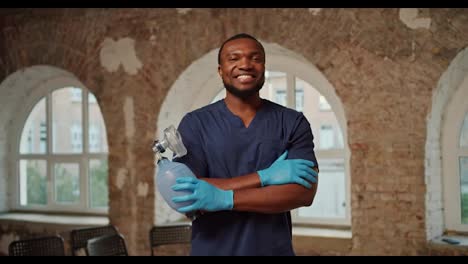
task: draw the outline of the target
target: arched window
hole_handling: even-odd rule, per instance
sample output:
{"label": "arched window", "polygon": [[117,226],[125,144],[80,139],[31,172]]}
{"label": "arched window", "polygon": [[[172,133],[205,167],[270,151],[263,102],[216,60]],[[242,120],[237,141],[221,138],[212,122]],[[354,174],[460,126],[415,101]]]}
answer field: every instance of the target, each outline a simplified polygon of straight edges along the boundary
{"label": "arched window", "polygon": [[14,159],[17,191],[13,207],[20,210],[75,212],[93,212],[102,213],[107,212],[108,202],[108,176],[107,161],[108,151],[106,131],[102,113],[94,95],[86,89],[78,87],[66,87],[51,91],[28,107],[30,111],[23,116],[16,140],[17,151]]}
{"label": "arched window", "polygon": [[468,96],[468,77],[467,75],[461,85],[455,93],[447,106],[442,135],[443,139],[442,144],[442,152],[443,150],[442,162],[445,217],[445,227],[446,231],[455,231],[464,232],[468,231],[468,105],[466,99]]}
{"label": "arched window", "polygon": [[[292,212],[293,221],[297,223],[315,223],[328,224],[333,223],[347,225],[349,217],[347,214],[348,198],[347,179],[345,167],[345,153],[341,128],[333,109],[324,96],[317,91],[312,85],[297,77],[293,72],[271,71],[266,71],[265,75],[265,83],[260,92],[261,97],[277,103],[286,107],[294,109],[303,113],[311,124],[311,128],[314,135],[315,151],[320,168],[320,174],[319,187],[313,204],[309,207],[302,207]],[[212,103],[224,98],[226,94],[224,87],[213,99]]]}

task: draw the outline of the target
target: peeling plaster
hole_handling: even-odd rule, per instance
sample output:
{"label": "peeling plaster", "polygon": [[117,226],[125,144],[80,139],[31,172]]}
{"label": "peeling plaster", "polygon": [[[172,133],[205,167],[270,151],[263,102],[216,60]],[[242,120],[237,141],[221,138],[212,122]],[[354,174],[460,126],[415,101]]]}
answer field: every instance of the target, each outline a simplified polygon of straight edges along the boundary
{"label": "peeling plaster", "polygon": [[123,108],[124,112],[125,133],[125,136],[129,139],[133,137],[135,133],[134,110],[134,106],[132,97],[127,96],[125,99]]}
{"label": "peeling plaster", "polygon": [[318,14],[321,10],[323,8],[308,8],[308,11],[314,16],[318,15]]}
{"label": "peeling plaster", "polygon": [[411,62],[414,62],[416,58],[415,50],[416,44],[414,40],[412,42],[412,49],[411,47],[412,53],[410,59]]}
{"label": "peeling plaster", "polygon": [[179,15],[180,14],[184,15],[186,14],[193,9],[191,8],[176,8],[176,9]]}
{"label": "peeling plaster", "polygon": [[156,36],[155,35],[151,35],[149,39],[150,42],[152,46],[155,46],[157,42],[156,41]]}
{"label": "peeling plaster", "polygon": [[116,41],[110,38],[107,38],[103,41],[101,50],[100,51],[100,60],[101,66],[105,68],[108,72],[116,72],[121,64],[125,72],[131,75],[135,75],[142,66],[143,65],[136,55],[135,48],[135,40],[128,38],[123,38]]}
{"label": "peeling plaster", "polygon": [[139,196],[146,197],[148,194],[148,183],[144,182],[139,182],[137,186],[137,195]]}
{"label": "peeling plaster", "polygon": [[120,168],[119,170],[118,168],[117,174],[116,185],[119,190],[123,190],[122,189],[125,183],[126,179],[128,175],[128,170],[125,168]]}
{"label": "peeling plaster", "polygon": [[399,17],[402,22],[407,26],[412,29],[416,29],[421,28],[429,29],[430,27],[431,22],[431,18],[418,18],[418,9],[416,8],[400,8],[399,13]]}

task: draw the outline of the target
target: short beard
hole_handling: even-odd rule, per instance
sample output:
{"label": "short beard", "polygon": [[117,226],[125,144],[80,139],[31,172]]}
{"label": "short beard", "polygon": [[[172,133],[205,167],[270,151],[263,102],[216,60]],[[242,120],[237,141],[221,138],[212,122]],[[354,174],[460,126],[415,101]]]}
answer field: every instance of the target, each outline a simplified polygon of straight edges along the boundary
{"label": "short beard", "polygon": [[245,90],[241,90],[237,88],[232,85],[228,84],[223,81],[223,83],[227,91],[233,95],[243,100],[245,100],[254,95],[258,92],[260,91],[264,84],[264,80],[260,83],[258,83],[258,85],[251,89]]}

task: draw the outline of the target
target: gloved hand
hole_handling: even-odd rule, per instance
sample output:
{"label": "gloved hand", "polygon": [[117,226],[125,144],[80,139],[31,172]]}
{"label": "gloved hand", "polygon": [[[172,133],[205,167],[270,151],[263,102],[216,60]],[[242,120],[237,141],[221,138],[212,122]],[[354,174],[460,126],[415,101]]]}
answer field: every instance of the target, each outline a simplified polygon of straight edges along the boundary
{"label": "gloved hand", "polygon": [[176,210],[181,213],[185,213],[198,210],[211,211],[231,210],[233,207],[233,190],[222,190],[207,182],[193,177],[181,177],[176,180],[176,184],[171,187],[175,191],[187,190],[192,191],[192,194],[173,197],[172,201],[176,203],[191,201],[194,201],[191,205],[180,208]]}
{"label": "gloved hand", "polygon": [[311,169],[315,164],[311,161],[302,159],[298,159],[286,160],[287,155],[289,151],[285,151],[269,168],[264,169],[257,172],[260,178],[262,186],[275,185],[287,184],[292,183],[296,183],[310,189],[313,186],[308,182],[316,183],[318,174],[315,170]]}

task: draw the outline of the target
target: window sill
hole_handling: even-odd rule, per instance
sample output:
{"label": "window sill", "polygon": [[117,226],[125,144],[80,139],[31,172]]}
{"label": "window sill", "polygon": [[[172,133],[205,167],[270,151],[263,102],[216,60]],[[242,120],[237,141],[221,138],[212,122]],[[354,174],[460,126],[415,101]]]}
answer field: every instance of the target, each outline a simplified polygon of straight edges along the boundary
{"label": "window sill", "polygon": [[305,227],[295,227],[293,226],[292,232],[293,236],[319,237],[327,238],[352,239],[352,235],[351,230],[336,229],[330,228]]}
{"label": "window sill", "polygon": [[[439,237],[438,237],[431,240],[431,243],[435,245],[440,245],[451,246],[467,248],[468,246],[468,236],[458,235],[444,235]],[[451,244],[447,242],[443,241],[443,239],[450,239],[455,240],[459,242],[459,244]]]}
{"label": "window sill", "polygon": [[56,214],[51,214],[29,213],[4,213],[0,215],[0,221],[13,221],[34,223],[55,224],[63,225],[84,226],[98,226],[105,225],[109,224],[109,219],[105,216],[82,216],[78,215]]}

